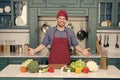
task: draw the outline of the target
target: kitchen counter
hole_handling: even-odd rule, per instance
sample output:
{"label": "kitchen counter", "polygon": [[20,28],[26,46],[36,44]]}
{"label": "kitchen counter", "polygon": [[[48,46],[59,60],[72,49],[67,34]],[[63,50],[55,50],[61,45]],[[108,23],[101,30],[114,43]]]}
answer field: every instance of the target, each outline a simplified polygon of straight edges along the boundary
{"label": "kitchen counter", "polygon": [[[0,56],[1,57],[43,57],[47,58],[49,56],[45,55],[41,55],[41,53],[36,54],[32,56],[27,55],[22,53],[22,54],[11,53],[5,54],[1,53]],[[108,58],[120,58],[120,52],[108,52],[107,55],[108,53]],[[75,56],[73,55],[70,57],[75,58],[87,58],[85,56],[80,53],[78,54],[80,55]],[[100,58],[100,54],[92,54],[88,57],[91,58]]]}
{"label": "kitchen counter", "polygon": [[17,78],[15,77],[20,78],[104,78],[108,79],[109,78],[116,79],[120,79],[120,75],[118,74],[120,74],[120,70],[115,67],[116,66],[110,65],[108,66],[108,70],[104,70],[100,69],[98,71],[94,72],[90,72],[87,74],[83,73],[77,74],[73,72],[67,73],[68,72],[64,72],[59,69],[55,69],[54,73],[48,73],[50,72],[44,73],[28,73],[30,72],[22,73],[20,71],[20,65],[15,65],[11,64],[9,65],[3,69],[0,73],[0,78]]}

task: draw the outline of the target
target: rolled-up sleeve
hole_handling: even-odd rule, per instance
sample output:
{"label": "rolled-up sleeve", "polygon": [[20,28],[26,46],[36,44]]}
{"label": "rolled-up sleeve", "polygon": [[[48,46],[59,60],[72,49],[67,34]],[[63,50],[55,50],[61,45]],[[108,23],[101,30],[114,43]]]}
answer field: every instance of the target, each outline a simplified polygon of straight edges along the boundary
{"label": "rolled-up sleeve", "polygon": [[47,31],[44,38],[43,37],[42,44],[47,47],[50,43],[51,44],[53,36],[53,28],[52,30],[51,29],[47,30]]}
{"label": "rolled-up sleeve", "polygon": [[70,42],[69,40],[70,45],[74,47],[78,45],[78,43],[76,39],[75,34],[73,30],[68,30],[69,34],[69,38]]}

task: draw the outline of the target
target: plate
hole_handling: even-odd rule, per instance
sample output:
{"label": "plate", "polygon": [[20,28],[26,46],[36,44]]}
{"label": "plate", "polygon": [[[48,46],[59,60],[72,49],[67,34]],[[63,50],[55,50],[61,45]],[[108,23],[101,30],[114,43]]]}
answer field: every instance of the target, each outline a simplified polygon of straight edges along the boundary
{"label": "plate", "polygon": [[16,25],[19,26],[25,26],[26,24],[24,21],[23,17],[22,16],[18,16],[15,21]]}
{"label": "plate", "polygon": [[7,6],[4,8],[5,12],[10,12],[11,11],[11,7],[9,6]]}
{"label": "plate", "polygon": [[107,21],[103,21],[101,24],[101,26],[107,26]]}

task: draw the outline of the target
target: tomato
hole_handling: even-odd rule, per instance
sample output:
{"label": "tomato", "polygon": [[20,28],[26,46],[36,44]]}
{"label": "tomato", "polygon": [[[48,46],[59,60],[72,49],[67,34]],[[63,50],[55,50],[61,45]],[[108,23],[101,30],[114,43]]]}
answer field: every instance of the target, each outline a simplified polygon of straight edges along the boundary
{"label": "tomato", "polygon": [[86,73],[90,72],[89,71],[89,69],[90,68],[87,67],[83,68],[83,72]]}
{"label": "tomato", "polygon": [[54,68],[50,67],[49,69],[48,67],[48,72],[54,73],[52,72],[54,72]]}

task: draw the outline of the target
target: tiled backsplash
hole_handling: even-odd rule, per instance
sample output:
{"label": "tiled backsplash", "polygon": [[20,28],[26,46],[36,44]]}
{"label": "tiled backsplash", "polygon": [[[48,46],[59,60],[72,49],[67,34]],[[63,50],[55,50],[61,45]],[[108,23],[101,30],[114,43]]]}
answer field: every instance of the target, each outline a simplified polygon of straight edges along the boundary
{"label": "tiled backsplash", "polygon": [[29,44],[29,30],[15,30],[17,29],[11,30],[12,29],[8,30],[2,29],[4,30],[0,30],[0,41],[4,41],[3,42],[6,40],[15,40],[15,44],[25,45],[23,44],[27,43]]}

